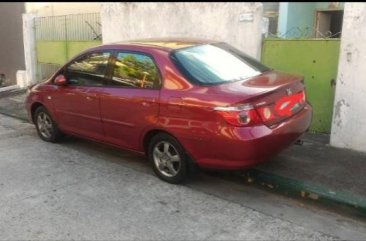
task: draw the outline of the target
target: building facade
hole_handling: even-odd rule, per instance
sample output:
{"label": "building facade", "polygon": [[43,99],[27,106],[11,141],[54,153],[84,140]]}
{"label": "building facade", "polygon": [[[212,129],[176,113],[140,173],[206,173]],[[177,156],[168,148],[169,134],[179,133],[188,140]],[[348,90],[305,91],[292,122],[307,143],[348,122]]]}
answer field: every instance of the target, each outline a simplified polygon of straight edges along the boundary
{"label": "building facade", "polygon": [[0,5],[0,37],[1,41],[0,48],[0,52],[1,56],[0,61],[0,86],[16,85],[16,74],[17,70],[25,68],[24,56],[23,39],[23,34],[22,27],[23,29],[22,14],[25,12],[24,3],[15,3],[7,2],[9,3],[2,2]]}

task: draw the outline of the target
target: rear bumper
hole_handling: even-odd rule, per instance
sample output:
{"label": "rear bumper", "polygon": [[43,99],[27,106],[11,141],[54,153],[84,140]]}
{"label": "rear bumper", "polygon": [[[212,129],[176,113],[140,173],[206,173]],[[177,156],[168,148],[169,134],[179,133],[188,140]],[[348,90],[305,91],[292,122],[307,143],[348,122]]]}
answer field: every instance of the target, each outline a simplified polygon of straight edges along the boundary
{"label": "rear bumper", "polygon": [[210,152],[210,158],[202,158],[196,159],[197,164],[202,168],[231,169],[233,170],[247,168],[265,161],[277,154],[292,144],[304,134],[310,126],[312,118],[312,107],[307,103],[303,110],[295,115],[279,124],[279,125],[272,129],[265,126],[265,125],[247,128],[238,128],[234,127],[225,130],[225,133],[229,133],[231,135],[222,135],[222,134],[212,141],[211,149],[214,153]]}

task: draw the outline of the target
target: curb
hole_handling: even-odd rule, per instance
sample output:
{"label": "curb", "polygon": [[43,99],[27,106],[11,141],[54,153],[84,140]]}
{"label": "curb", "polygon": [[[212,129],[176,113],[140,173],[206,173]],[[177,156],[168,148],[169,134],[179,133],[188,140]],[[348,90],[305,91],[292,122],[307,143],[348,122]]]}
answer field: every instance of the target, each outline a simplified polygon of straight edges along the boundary
{"label": "curb", "polygon": [[29,120],[27,118],[17,115],[11,113],[11,111],[6,110],[0,107],[0,114],[2,114],[6,116],[21,120],[25,122],[29,122]]}
{"label": "curb", "polygon": [[0,93],[4,92],[8,92],[15,91],[21,88],[17,85],[11,85],[9,86],[0,87]]}
{"label": "curb", "polygon": [[[24,93],[28,90],[25,88],[19,88],[21,87],[16,88],[12,88],[2,87],[4,88],[0,88],[0,98],[2,98],[17,94]],[[11,87],[13,86],[9,86],[7,87]],[[5,89],[6,88],[8,89]]]}
{"label": "curb", "polygon": [[329,202],[340,205],[349,207],[353,209],[362,216],[366,216],[366,197],[361,196],[346,192],[342,192],[333,190],[324,186],[316,185],[311,183],[293,179],[266,172],[256,169],[251,169],[246,172],[241,176],[247,178],[247,182],[255,182],[262,185],[272,189],[276,191],[284,192],[294,194],[303,198],[308,198],[314,200]]}

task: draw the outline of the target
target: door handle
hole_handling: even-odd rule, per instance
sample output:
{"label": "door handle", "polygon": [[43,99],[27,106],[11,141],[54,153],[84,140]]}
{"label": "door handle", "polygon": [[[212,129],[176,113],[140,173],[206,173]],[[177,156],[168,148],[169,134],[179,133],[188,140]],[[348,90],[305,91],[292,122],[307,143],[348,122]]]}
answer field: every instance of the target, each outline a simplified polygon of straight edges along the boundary
{"label": "door handle", "polygon": [[142,106],[147,107],[151,105],[151,104],[156,102],[156,98],[150,98],[152,99],[145,100],[141,102]]}
{"label": "door handle", "polygon": [[142,104],[142,106],[147,107],[151,106],[150,105],[150,103],[146,101],[143,101]]}
{"label": "door handle", "polygon": [[93,100],[93,98],[89,96],[86,96],[86,99],[89,101]]}

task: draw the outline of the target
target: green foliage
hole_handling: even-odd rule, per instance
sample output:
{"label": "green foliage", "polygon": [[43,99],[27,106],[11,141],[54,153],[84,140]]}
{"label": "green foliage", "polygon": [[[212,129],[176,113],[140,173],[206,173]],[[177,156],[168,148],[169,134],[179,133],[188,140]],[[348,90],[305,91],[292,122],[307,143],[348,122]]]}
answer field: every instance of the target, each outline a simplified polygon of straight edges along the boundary
{"label": "green foliage", "polygon": [[156,68],[151,59],[147,57],[141,57],[138,59],[135,55],[131,54],[122,54],[123,58],[118,58],[116,62],[114,72],[114,76],[119,78],[126,79],[134,80],[136,83],[144,79],[146,74],[145,81],[153,83],[156,80],[157,72]]}

